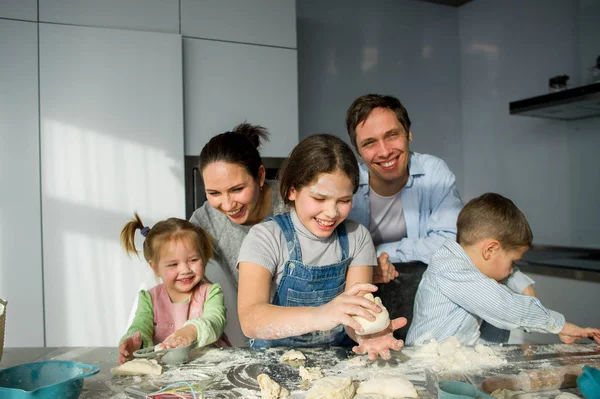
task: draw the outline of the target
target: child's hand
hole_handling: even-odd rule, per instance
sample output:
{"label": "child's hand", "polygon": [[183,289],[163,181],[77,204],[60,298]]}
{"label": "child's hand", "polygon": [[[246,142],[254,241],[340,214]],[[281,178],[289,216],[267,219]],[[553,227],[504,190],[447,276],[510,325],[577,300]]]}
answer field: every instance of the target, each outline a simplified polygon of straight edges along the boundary
{"label": "child's hand", "polygon": [[352,348],[353,352],[360,354],[368,353],[368,358],[371,360],[375,360],[379,354],[382,358],[382,359],[387,360],[391,358],[390,349],[397,351],[401,350],[404,345],[403,340],[396,340],[393,336],[393,331],[403,327],[407,324],[407,318],[401,317],[391,321],[387,329],[375,334],[362,336],[358,335],[356,337],[357,342],[359,345]]}
{"label": "child's hand", "polygon": [[133,352],[141,348],[142,344],[142,341],[140,332],[135,332],[134,335],[123,340],[119,347],[119,364],[123,364],[125,362],[133,356]]}
{"label": "child's hand", "polygon": [[188,325],[176,331],[165,339],[161,344],[161,349],[178,348],[189,346],[196,339],[197,335],[197,331],[195,325]]}
{"label": "child's hand", "polygon": [[375,321],[375,316],[366,310],[369,309],[376,313],[381,312],[381,308],[372,301],[358,295],[361,291],[374,292],[378,289],[372,284],[362,283],[356,283],[349,290],[339,295],[327,304],[315,308],[315,325],[319,331],[328,331],[341,324],[348,326],[357,331],[362,331],[360,324],[351,317],[357,315],[371,321]]}
{"label": "child's hand", "polygon": [[589,338],[594,339],[600,345],[600,330],[593,328],[582,328],[575,325],[571,323],[565,322],[564,327],[558,335],[559,338],[563,343],[570,344],[580,339]]}
{"label": "child's hand", "polygon": [[387,283],[399,276],[399,274],[395,268],[395,267],[389,260],[389,256],[386,252],[382,252],[380,256],[377,259],[378,265],[374,268],[373,282],[374,284]]}

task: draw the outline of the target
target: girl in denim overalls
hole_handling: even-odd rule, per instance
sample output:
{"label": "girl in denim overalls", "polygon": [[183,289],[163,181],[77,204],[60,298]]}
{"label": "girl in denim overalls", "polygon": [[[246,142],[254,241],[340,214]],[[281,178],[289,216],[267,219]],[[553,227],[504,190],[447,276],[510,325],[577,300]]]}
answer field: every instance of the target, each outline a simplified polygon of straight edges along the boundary
{"label": "girl in denim overalls", "polygon": [[356,159],[350,147],[336,136],[322,134],[310,136],[295,147],[282,166],[279,176],[281,196],[290,207],[290,211],[273,217],[251,229],[241,247],[238,262],[239,274],[238,311],[243,332],[248,336],[252,347],[290,346],[297,347],[353,344],[354,330],[361,327],[351,316],[358,315],[374,321],[367,309],[379,312],[379,308],[362,295],[367,292],[374,292],[377,288],[371,284],[373,267],[377,264],[376,253],[368,230],[360,224],[345,220],[351,208],[353,195],[358,185],[358,168]]}
{"label": "girl in denim overalls", "polygon": [[219,346],[230,346],[223,333],[226,322],[223,293],[219,284],[212,284],[205,279],[204,272],[205,266],[213,251],[210,237],[204,230],[185,220],[172,218],[159,222],[151,228],[144,226],[136,213],[135,218],[126,224],[121,233],[121,242],[127,252],[138,254],[134,243],[135,234],[138,229],[145,238],[143,246],[144,256],[155,273],[164,282],[147,291],[140,291],[138,305],[134,320],[119,345],[119,364],[130,358],[135,350],[160,344],[165,348],[185,347],[195,341],[196,348],[212,344]]}

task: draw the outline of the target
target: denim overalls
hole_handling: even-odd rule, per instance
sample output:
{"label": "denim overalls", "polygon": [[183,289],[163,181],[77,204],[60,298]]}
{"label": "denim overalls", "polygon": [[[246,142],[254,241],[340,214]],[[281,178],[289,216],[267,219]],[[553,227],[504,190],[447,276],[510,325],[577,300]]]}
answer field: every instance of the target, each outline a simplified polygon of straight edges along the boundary
{"label": "denim overalls", "polygon": [[[276,221],[284,233],[290,258],[285,264],[283,274],[272,301],[273,305],[290,307],[295,306],[320,306],[328,303],[344,291],[347,270],[350,263],[347,233],[343,222],[336,229],[337,238],[342,250],[342,260],[337,263],[325,266],[311,266],[303,263],[299,241],[289,212],[266,219]],[[281,346],[304,347],[330,345],[346,346],[355,344],[345,333],[344,326],[341,324],[328,331],[316,331],[299,336],[273,340],[267,340],[251,339],[249,343],[252,348]]]}

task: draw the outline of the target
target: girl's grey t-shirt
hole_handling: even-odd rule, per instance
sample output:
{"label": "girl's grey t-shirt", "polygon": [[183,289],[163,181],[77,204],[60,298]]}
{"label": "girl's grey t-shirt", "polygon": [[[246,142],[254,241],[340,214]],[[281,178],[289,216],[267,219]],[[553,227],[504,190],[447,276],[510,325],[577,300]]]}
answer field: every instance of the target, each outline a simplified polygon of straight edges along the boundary
{"label": "girl's grey t-shirt", "polygon": [[[274,276],[271,291],[271,297],[273,296],[277,285],[281,279],[285,264],[289,259],[289,253],[283,232],[275,221],[268,221],[253,226],[243,242],[239,253],[238,262],[250,262],[263,266]],[[290,213],[300,245],[303,263],[315,266],[325,266],[340,262],[342,255],[341,248],[337,241],[337,235],[333,234],[325,238],[318,237],[311,233],[300,221],[293,208]],[[345,221],[348,238],[350,256],[352,260],[349,266],[377,266],[376,252],[368,229],[362,225],[350,220]]]}
{"label": "girl's grey t-shirt", "polygon": [[[209,233],[214,239],[214,254],[209,263],[215,263],[225,271],[229,276],[232,283],[237,287],[238,278],[237,263],[239,250],[242,243],[252,226],[238,225],[230,221],[228,217],[214,208],[206,201],[203,205],[194,212],[190,219],[191,222],[199,226]],[[279,192],[278,181],[267,181],[271,191],[271,205],[268,216],[272,216],[286,211],[286,207],[281,198]]]}

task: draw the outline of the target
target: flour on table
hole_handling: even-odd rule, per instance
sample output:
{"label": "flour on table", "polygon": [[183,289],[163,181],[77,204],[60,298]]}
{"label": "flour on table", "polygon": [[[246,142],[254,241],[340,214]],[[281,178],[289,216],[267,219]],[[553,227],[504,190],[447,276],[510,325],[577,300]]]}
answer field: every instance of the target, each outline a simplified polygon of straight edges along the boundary
{"label": "flour on table", "polygon": [[306,359],[305,355],[301,352],[297,350],[293,349],[291,349],[283,354],[279,359],[281,362],[299,360],[304,360]]}
{"label": "flour on table", "polygon": [[281,386],[276,382],[271,379],[268,375],[264,374],[259,374],[257,378],[261,391],[261,395],[262,399],[277,399],[282,398],[289,397],[289,391]]}
{"label": "flour on table", "polygon": [[496,354],[492,348],[482,345],[478,345],[474,347],[463,346],[456,337],[450,337],[438,343],[434,338],[424,345],[416,346],[417,350],[414,356],[423,362],[430,363],[428,366],[435,372],[446,371],[463,371],[483,369],[497,367],[507,364],[507,361]]}
{"label": "flour on table", "polygon": [[352,358],[347,361],[347,365],[351,367],[364,367],[368,364],[367,360],[364,357],[358,356]]}
{"label": "flour on table", "polygon": [[379,376],[360,383],[360,385],[357,390],[357,394],[375,394],[395,399],[406,398],[418,398],[417,392],[413,384],[408,380],[404,378],[396,376]]}
{"label": "flour on table", "polygon": [[355,390],[351,377],[327,377],[322,379],[315,381],[311,389],[307,392],[306,399],[349,399],[354,396]]}
{"label": "flour on table", "polygon": [[299,369],[299,373],[300,377],[304,380],[311,381],[317,380],[323,378],[323,374],[320,367],[306,367],[300,366]]}

